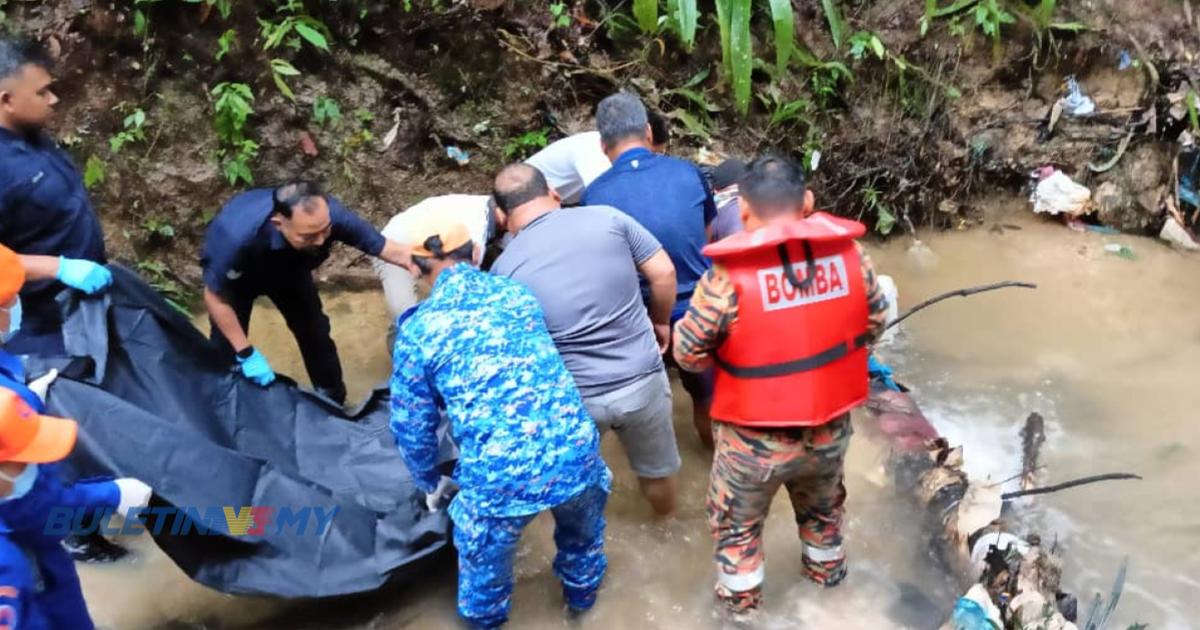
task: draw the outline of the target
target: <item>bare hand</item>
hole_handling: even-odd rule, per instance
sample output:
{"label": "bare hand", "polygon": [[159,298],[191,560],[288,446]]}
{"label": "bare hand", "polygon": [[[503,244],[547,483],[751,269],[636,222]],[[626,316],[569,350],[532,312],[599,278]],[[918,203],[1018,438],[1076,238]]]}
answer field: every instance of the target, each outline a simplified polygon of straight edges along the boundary
{"label": "bare hand", "polygon": [[653,324],[654,333],[660,350],[660,354],[665,354],[669,351],[671,342],[671,326],[668,324]]}

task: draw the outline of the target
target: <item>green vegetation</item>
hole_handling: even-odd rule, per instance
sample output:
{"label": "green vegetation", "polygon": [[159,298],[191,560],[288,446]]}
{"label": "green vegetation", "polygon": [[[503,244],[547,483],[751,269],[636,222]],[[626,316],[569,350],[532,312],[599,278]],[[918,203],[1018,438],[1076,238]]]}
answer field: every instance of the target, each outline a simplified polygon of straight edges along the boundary
{"label": "green vegetation", "polygon": [[[140,108],[134,108],[123,120],[123,130],[109,139],[110,153],[118,154],[127,144],[145,142],[146,113]],[[119,110],[129,110],[129,106],[123,103],[116,108]]]}
{"label": "green vegetation", "polygon": [[84,175],[84,184],[86,189],[91,190],[97,185],[105,182],[106,172],[106,168],[105,163],[101,159],[94,155],[90,155],[86,161]]}
{"label": "green vegetation", "polygon": [[559,28],[564,28],[570,26],[571,22],[571,18],[567,11],[565,2],[553,2],[549,6],[552,26]]}
{"label": "green vegetation", "polygon": [[253,106],[254,94],[247,84],[223,82],[213,88],[212,95],[216,100],[214,106],[216,131],[221,144],[218,155],[222,165],[222,170],[231,186],[241,181],[251,186],[254,182],[250,162],[258,156],[259,144],[246,137],[246,127],[249,116],[254,114]]}
{"label": "green vegetation", "polygon": [[505,146],[504,151],[504,157],[508,160],[523,159],[548,145],[548,136],[549,128],[542,127],[541,129],[530,131],[510,140]]}
{"label": "green vegetation", "polygon": [[192,313],[183,305],[194,301],[198,296],[189,293],[172,275],[166,265],[158,261],[142,260],[137,263],[136,268],[146,279],[150,286],[162,294],[168,303],[183,315],[190,317]]}
{"label": "green vegetation", "polygon": [[318,96],[313,103],[313,118],[316,123],[323,127],[334,124],[341,120],[342,116],[340,108],[337,102],[332,98],[325,96]]}

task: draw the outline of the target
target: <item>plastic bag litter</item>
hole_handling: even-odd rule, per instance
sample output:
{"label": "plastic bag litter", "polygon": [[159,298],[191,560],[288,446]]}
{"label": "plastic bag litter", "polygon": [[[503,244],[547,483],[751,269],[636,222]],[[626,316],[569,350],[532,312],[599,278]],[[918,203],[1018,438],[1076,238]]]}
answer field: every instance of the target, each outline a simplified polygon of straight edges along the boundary
{"label": "plastic bag litter", "polygon": [[1061,99],[1064,113],[1071,116],[1087,116],[1095,113],[1095,103],[1091,98],[1083,94],[1080,86],[1074,75],[1066,77],[1067,94]]}
{"label": "plastic bag litter", "polygon": [[1054,170],[1052,174],[1041,179],[1037,184],[1032,199],[1034,205],[1033,209],[1035,213],[1055,215],[1066,214],[1069,218],[1089,213],[1091,209],[1091,191],[1086,187],[1074,181],[1062,171]]}

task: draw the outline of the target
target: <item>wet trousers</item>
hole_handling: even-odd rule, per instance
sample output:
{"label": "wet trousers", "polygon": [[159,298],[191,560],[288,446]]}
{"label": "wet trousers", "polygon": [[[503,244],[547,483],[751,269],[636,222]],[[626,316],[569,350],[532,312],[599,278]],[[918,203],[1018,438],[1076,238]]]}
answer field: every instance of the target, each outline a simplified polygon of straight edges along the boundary
{"label": "wet trousers", "polygon": [[[454,542],[458,552],[458,610],[467,622],[478,628],[496,628],[508,620],[513,586],[513,561],[522,530],[535,518],[536,514],[508,517],[491,517],[472,513],[470,507],[456,501],[450,505],[449,513],[454,524]],[[570,608],[581,612],[592,607],[607,567],[607,561],[603,549],[605,523],[604,510],[609,493],[598,483],[550,510],[555,518],[554,540],[558,549],[553,568],[563,585],[563,597]]]}
{"label": "wet trousers", "polygon": [[[305,366],[314,387],[340,404],[345,402],[346,394],[342,369],[335,344],[332,339],[330,321],[323,311],[321,300],[310,271],[304,268],[276,275],[269,280],[246,281],[245,285],[231,289],[227,298],[244,330],[248,331],[255,298],[267,296],[280,312],[296,340]],[[214,323],[212,327],[212,341],[232,358],[233,350]]]}
{"label": "wet trousers", "polygon": [[707,501],[709,524],[716,543],[715,556],[718,572],[716,593],[733,610],[749,610],[759,605],[764,574],[763,527],[773,498],[782,485],[788,491],[803,544],[803,565],[806,576],[818,583],[832,587],[844,578],[846,570],[841,531],[846,493],[843,483],[843,464],[852,429],[848,414],[821,426],[789,429],[758,429],[714,421],[715,450]]}

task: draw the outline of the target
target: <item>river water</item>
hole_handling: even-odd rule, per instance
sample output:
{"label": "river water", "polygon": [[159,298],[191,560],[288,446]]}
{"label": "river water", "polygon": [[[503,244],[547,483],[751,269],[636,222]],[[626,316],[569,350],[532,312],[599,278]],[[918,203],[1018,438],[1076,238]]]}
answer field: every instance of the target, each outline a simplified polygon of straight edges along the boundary
{"label": "river water", "polygon": [[[1047,484],[1102,472],[1125,471],[1142,474],[1144,481],[1116,481],[1069,490],[1020,503],[1024,531],[1036,531],[1065,548],[1065,585],[1085,604],[1096,592],[1107,592],[1124,557],[1129,556],[1128,580],[1113,628],[1143,621],[1155,628],[1200,628],[1200,442],[1194,422],[1200,399],[1194,380],[1200,372],[1200,258],[1180,254],[1150,239],[1081,233],[1022,215],[1019,207],[979,229],[923,234],[921,247],[907,237],[869,248],[879,270],[897,279],[903,307],[950,289],[1011,279],[1037,282],[1039,290],[1012,289],[939,304],[908,321],[895,341],[881,352],[943,435],[962,445],[972,478],[1002,480],[1020,471],[1019,430],[1029,412],[1040,412],[1048,421],[1041,482]],[[552,521],[542,516],[528,529],[518,553],[511,628],[718,628],[722,623],[713,616],[711,544],[702,509],[709,461],[690,427],[690,404],[677,386],[675,417],[683,460],[679,515],[662,523],[654,520],[614,438],[605,439],[604,452],[616,477],[608,511],[609,575],[595,610],[577,621],[567,621],[552,571]],[[767,572],[766,605],[754,628],[935,628],[946,618],[959,586],[928,554],[916,517],[892,491],[882,470],[883,452],[859,431],[847,465],[849,581],[825,592],[800,579],[800,550],[785,495],[778,496],[766,528]],[[390,586],[378,592],[317,603],[225,596],[191,583],[146,537],[133,543],[134,557],[111,566],[80,566],[85,592],[98,625],[115,628],[252,626],[266,628],[456,628],[453,567],[432,570],[415,584]],[[379,293],[333,295],[327,299],[352,398],[362,395],[388,375],[387,315]],[[251,335],[279,370],[303,378],[299,355],[277,312],[258,308]],[[1125,243],[1137,256],[1132,261],[1104,252],[1105,243]]]}

